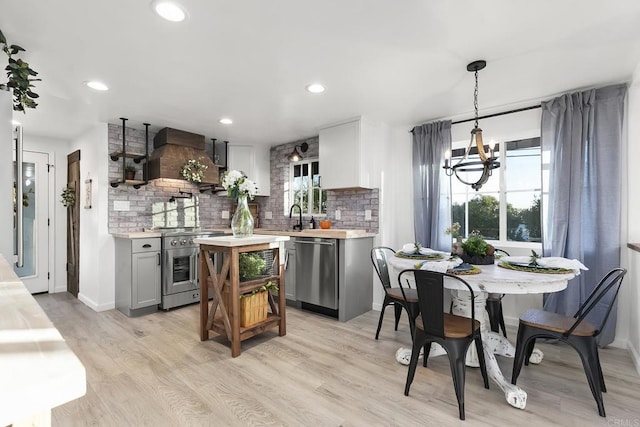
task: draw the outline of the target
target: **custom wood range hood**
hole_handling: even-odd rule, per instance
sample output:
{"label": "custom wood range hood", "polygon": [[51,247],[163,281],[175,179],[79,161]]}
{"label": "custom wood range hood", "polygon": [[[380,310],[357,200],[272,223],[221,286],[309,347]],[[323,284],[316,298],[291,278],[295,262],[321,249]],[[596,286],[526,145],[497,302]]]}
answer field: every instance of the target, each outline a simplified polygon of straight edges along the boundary
{"label": "custom wood range hood", "polygon": [[188,160],[195,159],[208,166],[205,172],[202,184],[217,184],[219,181],[219,174],[218,167],[211,159],[205,150],[205,136],[170,128],[163,128],[154,136],[154,150],[150,156],[149,163],[149,180],[161,178],[183,179],[180,172],[182,168]]}

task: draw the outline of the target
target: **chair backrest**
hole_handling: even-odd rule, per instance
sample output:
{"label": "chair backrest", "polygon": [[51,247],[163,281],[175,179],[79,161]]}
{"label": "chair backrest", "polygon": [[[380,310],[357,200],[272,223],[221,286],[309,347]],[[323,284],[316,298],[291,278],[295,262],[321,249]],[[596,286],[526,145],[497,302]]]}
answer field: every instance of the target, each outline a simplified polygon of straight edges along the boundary
{"label": "chair backrest", "polygon": [[470,291],[472,315],[470,319],[471,329],[469,330],[474,330],[473,326],[475,315],[475,295],[470,285],[464,280],[457,276],[449,274],[426,270],[414,270],[408,269],[402,271],[398,277],[399,284],[403,280],[408,280],[412,274],[416,285],[418,296],[418,301],[424,329],[427,334],[438,337],[444,338],[444,317],[445,313],[444,296],[444,282],[445,278],[451,278],[459,281]]}
{"label": "chair backrest", "polygon": [[373,265],[380,280],[385,290],[391,287],[388,268],[387,256],[391,256],[396,253],[392,248],[381,246],[375,247],[371,250],[371,258]]}
{"label": "chair backrest", "polygon": [[606,308],[606,312],[597,328],[595,336],[599,335],[607,320],[617,297],[622,281],[628,270],[622,268],[615,268],[605,275],[573,317],[577,319],[565,335],[570,335],[573,331],[589,314],[606,295],[611,295]]}

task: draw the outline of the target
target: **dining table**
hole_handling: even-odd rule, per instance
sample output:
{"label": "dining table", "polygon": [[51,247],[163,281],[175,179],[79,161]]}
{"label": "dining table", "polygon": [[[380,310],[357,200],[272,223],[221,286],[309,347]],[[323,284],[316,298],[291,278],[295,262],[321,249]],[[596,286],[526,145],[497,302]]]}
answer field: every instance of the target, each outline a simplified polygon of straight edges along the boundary
{"label": "dining table", "polygon": [[[527,394],[522,388],[507,381],[501,371],[495,356],[497,355],[513,358],[515,354],[515,347],[506,337],[490,330],[490,323],[485,308],[488,294],[508,294],[513,295],[551,293],[564,290],[576,273],[572,270],[562,274],[557,273],[544,273],[544,269],[529,271],[523,271],[502,267],[498,259],[494,264],[474,266],[473,270],[467,271],[460,275],[471,287],[474,292],[475,317],[480,323],[485,360],[488,376],[502,391],[508,404],[519,409],[526,408]],[[471,317],[471,297],[467,288],[457,280],[445,276],[444,286],[451,291],[452,314]],[[397,276],[402,270],[420,268],[420,261],[393,255],[388,261],[395,275],[390,281],[397,284]],[[467,352],[466,365],[474,367],[479,367],[475,346],[470,346]],[[411,349],[400,348],[396,354],[396,358],[400,363],[409,364]],[[529,360],[535,364],[541,363],[544,357],[543,351],[536,347]],[[446,354],[442,347],[434,343],[427,357],[434,357]]]}

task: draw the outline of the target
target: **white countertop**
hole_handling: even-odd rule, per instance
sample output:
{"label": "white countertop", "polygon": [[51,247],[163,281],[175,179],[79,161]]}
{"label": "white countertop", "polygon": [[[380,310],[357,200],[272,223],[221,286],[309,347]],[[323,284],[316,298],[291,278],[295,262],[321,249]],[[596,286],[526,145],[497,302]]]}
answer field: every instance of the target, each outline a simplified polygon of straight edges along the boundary
{"label": "white countertop", "polygon": [[86,393],[86,377],[85,368],[77,357],[69,348],[60,334],[14,272],[10,264],[0,255],[0,426],[26,420],[38,414],[82,396]]}
{"label": "white countertop", "polygon": [[237,238],[231,235],[203,238],[198,238],[194,239],[194,243],[202,245],[207,245],[227,247],[247,246],[261,244],[270,244],[270,247],[276,247],[281,242],[290,240],[289,236],[277,235],[254,235],[244,238]]}
{"label": "white countertop", "polygon": [[365,230],[353,229],[336,229],[332,228],[328,229],[303,229],[302,231],[286,230],[273,230],[256,228],[253,233],[258,234],[286,235],[292,237],[310,237],[336,239],[347,239],[360,238],[375,237],[376,233],[369,233]]}
{"label": "white countertop", "polygon": [[135,239],[148,238],[158,238],[162,237],[162,233],[157,231],[143,231],[141,232],[126,232],[112,233],[112,237],[123,238]]}

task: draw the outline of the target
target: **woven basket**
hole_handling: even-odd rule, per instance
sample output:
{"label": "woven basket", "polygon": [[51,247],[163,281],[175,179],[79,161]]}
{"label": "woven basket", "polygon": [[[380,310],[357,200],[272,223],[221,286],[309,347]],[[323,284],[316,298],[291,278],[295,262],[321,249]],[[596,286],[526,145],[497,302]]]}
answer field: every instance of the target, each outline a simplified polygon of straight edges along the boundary
{"label": "woven basket", "polygon": [[[240,321],[241,327],[248,327],[263,321],[266,320],[268,311],[268,291],[262,291],[254,294],[246,294],[244,297],[240,298]],[[231,307],[230,296],[230,292],[223,292],[223,302],[229,311]]]}

